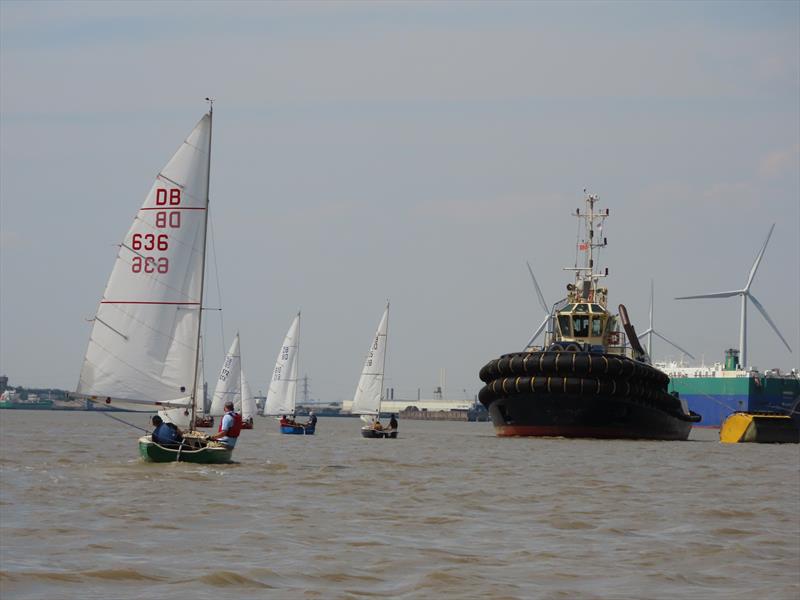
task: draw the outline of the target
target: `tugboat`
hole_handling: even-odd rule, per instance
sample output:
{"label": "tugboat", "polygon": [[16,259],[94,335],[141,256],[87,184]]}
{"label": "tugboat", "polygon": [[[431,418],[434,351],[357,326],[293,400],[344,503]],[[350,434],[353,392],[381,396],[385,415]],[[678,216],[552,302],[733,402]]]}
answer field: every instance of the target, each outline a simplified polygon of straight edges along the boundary
{"label": "tugboat", "polygon": [[575,282],[567,285],[568,295],[554,306],[548,318],[544,344],[540,347],[529,345],[524,351],[504,355],[487,363],[480,371],[480,378],[485,384],[479,394],[479,400],[487,408],[498,436],[552,436],[576,438],[687,440],[692,426],[702,417],[690,411],[677,395],[668,393],[669,376],[651,365],[650,358],[640,344],[624,305],[619,304],[618,315],[612,315],[607,308],[608,290],[598,285],[599,280],[609,275],[607,267],[601,273],[594,263],[594,253],[607,245],[607,239],[597,236],[609,214],[608,209],[595,212],[596,195],[587,194],[585,213],[579,209],[572,215],[583,221],[584,231],[578,234],[578,251],[584,253],[584,265],[564,268],[575,273]]}

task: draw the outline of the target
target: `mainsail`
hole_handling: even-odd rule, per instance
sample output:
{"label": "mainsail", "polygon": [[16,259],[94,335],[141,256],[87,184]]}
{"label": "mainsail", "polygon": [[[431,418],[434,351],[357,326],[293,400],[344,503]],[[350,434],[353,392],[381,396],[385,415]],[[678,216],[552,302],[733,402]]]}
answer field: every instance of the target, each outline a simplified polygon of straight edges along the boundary
{"label": "mainsail", "polygon": [[96,314],[77,389],[76,396],[117,407],[150,410],[157,408],[191,408],[197,376],[198,344],[200,329],[207,212],[211,117],[210,112],[202,118],[182,145],[157,176],[119,250],[112,272]]}
{"label": "mainsail", "polygon": [[224,404],[228,401],[233,402],[235,407],[241,404],[241,389],[242,377],[239,333],[237,333],[224,360],[211,403],[209,414],[213,416],[220,416],[224,414]]}
{"label": "mainsail", "polygon": [[280,350],[276,361],[263,413],[265,415],[280,415],[293,414],[295,410],[295,403],[299,355],[299,334],[300,312],[295,317],[287,333]]}
{"label": "mainsail", "polygon": [[380,412],[384,373],[388,327],[389,303],[386,307],[372,343],[369,348],[362,373],[355,394],[351,411],[354,414],[377,416]]}

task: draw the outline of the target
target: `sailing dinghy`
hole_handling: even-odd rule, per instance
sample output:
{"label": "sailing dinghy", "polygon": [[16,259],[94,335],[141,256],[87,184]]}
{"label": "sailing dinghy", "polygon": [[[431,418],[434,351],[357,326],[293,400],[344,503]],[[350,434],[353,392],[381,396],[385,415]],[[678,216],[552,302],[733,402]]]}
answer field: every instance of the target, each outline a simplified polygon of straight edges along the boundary
{"label": "sailing dinghy", "polygon": [[241,376],[241,401],[239,406],[236,406],[236,410],[242,415],[242,429],[253,429],[254,425],[254,418],[257,413],[257,408],[256,401],[252,394],[243,370]]}
{"label": "sailing dinghy", "polygon": [[352,414],[358,414],[365,423],[361,430],[362,437],[369,438],[397,438],[397,429],[382,428],[379,421],[382,400],[388,330],[389,303],[386,307],[366,357],[363,370],[358,383],[351,410]]}
{"label": "sailing dinghy", "polygon": [[[311,435],[315,434],[315,423],[302,424],[294,422],[299,354],[299,336],[300,314],[298,311],[288,330],[277,357],[263,413],[266,416],[281,416],[280,425],[280,430],[282,434]],[[291,416],[291,420],[282,417]]]}
{"label": "sailing dinghy", "polygon": [[222,444],[208,440],[206,435],[194,430],[200,348],[208,210],[213,104],[156,178],[119,249],[107,286],[98,307],[75,396],[109,407],[183,415],[192,430],[184,433],[184,441],[173,449],[154,443],[149,435],[139,437],[139,451],[144,460],[157,462],[225,463],[231,460],[233,450]]}

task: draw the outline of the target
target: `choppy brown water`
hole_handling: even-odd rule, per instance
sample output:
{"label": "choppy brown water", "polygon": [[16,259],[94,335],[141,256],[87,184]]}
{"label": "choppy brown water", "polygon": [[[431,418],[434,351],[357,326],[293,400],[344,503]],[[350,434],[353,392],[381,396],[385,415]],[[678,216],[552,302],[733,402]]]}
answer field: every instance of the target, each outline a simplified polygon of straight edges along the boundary
{"label": "choppy brown water", "polygon": [[[137,431],[92,413],[5,411],[0,415],[0,594],[4,599],[133,598],[357,598],[383,596],[406,598],[622,598],[795,599],[800,597],[800,453],[797,445],[719,445],[715,431],[697,430],[689,443],[496,438],[489,423],[401,422],[398,440],[362,440],[357,419],[321,418],[315,437],[281,436],[273,420],[257,419],[256,430],[243,432],[233,465],[145,464],[137,458]],[[146,416],[124,415],[144,427]]]}

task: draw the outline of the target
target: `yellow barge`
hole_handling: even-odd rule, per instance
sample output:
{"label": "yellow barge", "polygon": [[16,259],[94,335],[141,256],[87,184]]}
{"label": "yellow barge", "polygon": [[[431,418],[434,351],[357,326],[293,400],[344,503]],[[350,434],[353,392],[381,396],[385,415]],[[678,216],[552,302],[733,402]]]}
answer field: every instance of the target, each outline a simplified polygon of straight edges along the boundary
{"label": "yellow barge", "polygon": [[800,429],[795,421],[789,415],[774,413],[734,412],[727,417],[720,428],[720,442],[725,443],[796,443],[800,442]]}

